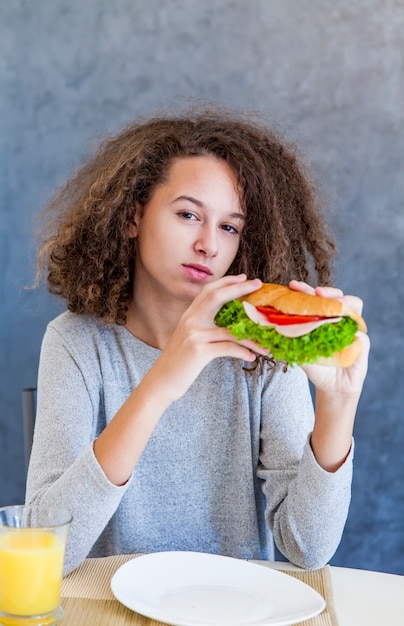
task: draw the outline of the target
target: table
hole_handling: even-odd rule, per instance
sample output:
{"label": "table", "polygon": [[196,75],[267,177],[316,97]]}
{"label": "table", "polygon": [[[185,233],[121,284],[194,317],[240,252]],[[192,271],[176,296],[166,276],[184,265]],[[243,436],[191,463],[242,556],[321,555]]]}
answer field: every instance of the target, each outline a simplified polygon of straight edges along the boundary
{"label": "table", "polygon": [[[307,572],[288,563],[280,562],[254,561],[261,565],[289,572],[298,578],[322,591],[328,602],[326,613],[302,623],[306,626],[404,626],[404,576],[329,566],[317,572]],[[62,592],[62,601],[65,611],[65,616],[60,626],[87,626],[95,623],[99,626],[156,626],[157,622],[148,619],[126,609],[113,596],[109,585],[112,575],[122,564],[138,555],[121,555],[121,556],[92,559],[86,559],[82,565],[63,581]]]}
{"label": "table", "polygon": [[[404,626],[404,576],[371,571],[338,567],[332,566],[330,569],[336,610],[339,626]],[[260,564],[284,570],[296,570],[299,569],[288,563],[270,563],[259,561]]]}
{"label": "table", "polygon": [[385,624],[391,626],[404,626],[404,577],[376,572],[352,569],[332,567],[332,575],[334,590],[341,626],[351,626],[363,623],[369,626]]}

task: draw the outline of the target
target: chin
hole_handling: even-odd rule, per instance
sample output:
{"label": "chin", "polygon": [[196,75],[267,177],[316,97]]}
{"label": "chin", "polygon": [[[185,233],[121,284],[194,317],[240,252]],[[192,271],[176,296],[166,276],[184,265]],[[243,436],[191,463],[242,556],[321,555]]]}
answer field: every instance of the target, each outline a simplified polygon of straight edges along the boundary
{"label": "chin", "polygon": [[200,283],[194,282],[196,283],[189,283],[179,289],[177,293],[178,293],[177,297],[182,300],[192,302],[194,298],[198,295],[204,286],[208,282],[198,282]]}

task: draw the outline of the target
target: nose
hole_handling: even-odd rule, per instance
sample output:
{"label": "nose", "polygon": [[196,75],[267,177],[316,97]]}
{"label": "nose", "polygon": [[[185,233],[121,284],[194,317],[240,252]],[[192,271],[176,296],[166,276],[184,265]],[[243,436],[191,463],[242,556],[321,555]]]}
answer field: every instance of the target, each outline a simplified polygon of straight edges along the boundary
{"label": "nose", "polygon": [[198,237],[194,245],[195,250],[200,254],[202,254],[206,257],[211,258],[217,256],[218,252],[218,240],[217,236],[216,229],[207,225],[203,225],[198,233]]}

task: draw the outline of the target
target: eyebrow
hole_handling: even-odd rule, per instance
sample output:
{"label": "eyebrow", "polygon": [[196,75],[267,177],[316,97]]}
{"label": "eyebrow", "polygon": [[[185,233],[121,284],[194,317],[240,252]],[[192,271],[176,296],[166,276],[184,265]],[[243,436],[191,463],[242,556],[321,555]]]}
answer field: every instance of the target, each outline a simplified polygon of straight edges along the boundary
{"label": "eyebrow", "polygon": [[[181,200],[186,200],[201,208],[206,208],[206,205],[201,201],[191,196],[183,195],[182,195],[178,197],[173,201],[174,203]],[[240,219],[244,221],[246,219],[244,214],[238,212],[234,212],[234,213],[229,214],[228,218],[229,217],[237,219]]]}

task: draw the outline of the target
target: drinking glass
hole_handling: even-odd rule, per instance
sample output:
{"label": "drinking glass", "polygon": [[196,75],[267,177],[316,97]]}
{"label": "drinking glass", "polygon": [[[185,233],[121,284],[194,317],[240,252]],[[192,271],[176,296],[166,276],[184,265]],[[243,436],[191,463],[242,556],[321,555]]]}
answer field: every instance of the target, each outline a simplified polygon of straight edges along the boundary
{"label": "drinking glass", "polygon": [[0,626],[50,626],[58,623],[63,616],[63,610],[60,604],[60,597],[64,558],[67,537],[72,518],[68,510],[36,506],[17,505],[0,508]]}

